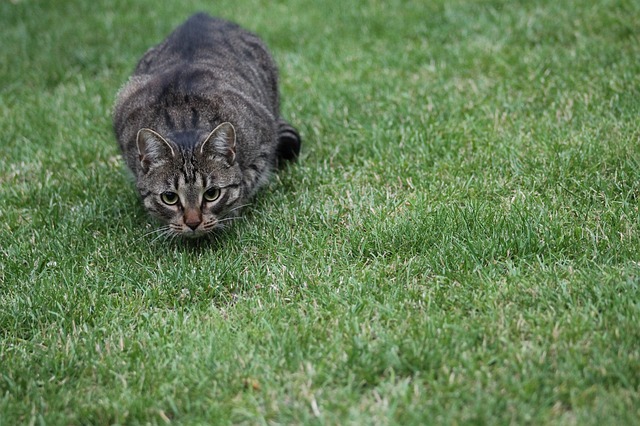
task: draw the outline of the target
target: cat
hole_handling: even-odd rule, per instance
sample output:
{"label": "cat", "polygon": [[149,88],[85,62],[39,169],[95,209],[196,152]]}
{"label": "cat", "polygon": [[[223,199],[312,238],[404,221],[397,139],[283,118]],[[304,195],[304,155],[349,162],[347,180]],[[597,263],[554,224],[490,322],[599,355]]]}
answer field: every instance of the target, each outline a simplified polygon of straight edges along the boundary
{"label": "cat", "polygon": [[130,79],[118,92],[113,113],[113,126],[124,160],[134,176],[138,192],[147,211],[164,225],[157,231],[166,236],[200,237],[222,228],[239,216],[242,209],[283,161],[297,159],[302,141],[298,131],[279,115],[278,68],[260,37],[235,24],[203,13],[198,13],[189,18],[160,44],[150,49],[143,55]]}

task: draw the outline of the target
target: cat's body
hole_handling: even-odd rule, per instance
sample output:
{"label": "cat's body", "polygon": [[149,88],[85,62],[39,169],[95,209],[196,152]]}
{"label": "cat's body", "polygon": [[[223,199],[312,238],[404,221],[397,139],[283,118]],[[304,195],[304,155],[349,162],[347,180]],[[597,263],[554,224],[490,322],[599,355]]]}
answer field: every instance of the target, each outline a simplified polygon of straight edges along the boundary
{"label": "cat's body", "polygon": [[114,129],[125,160],[136,179],[136,185],[147,210],[166,224],[166,233],[187,236],[200,236],[224,225],[225,221],[238,216],[241,208],[266,181],[280,160],[297,158],[300,147],[300,138],[296,130],[280,117],[276,66],[262,41],[256,36],[231,23],[200,13],[191,17],[162,43],[148,51],[140,61],[131,79],[119,92],[114,111]]}

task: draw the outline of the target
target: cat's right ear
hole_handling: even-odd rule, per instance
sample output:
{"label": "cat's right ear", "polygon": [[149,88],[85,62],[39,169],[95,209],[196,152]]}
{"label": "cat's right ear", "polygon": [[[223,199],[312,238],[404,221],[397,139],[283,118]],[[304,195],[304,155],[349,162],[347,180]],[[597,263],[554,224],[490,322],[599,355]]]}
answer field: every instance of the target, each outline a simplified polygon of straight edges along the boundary
{"label": "cat's right ear", "polygon": [[223,156],[229,164],[233,164],[235,160],[236,134],[234,126],[228,122],[224,122],[216,127],[205,139],[200,146],[200,153],[208,158],[212,158],[218,155]]}
{"label": "cat's right ear", "polygon": [[175,154],[174,150],[170,143],[159,134],[151,129],[143,128],[138,131],[136,140],[141,168],[145,174],[151,169],[164,164],[168,159],[172,158]]}

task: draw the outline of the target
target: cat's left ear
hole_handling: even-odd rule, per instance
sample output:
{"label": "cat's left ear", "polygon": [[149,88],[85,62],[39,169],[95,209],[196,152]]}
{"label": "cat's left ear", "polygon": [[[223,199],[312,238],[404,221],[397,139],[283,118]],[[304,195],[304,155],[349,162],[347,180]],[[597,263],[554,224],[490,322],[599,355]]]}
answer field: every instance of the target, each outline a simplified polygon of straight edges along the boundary
{"label": "cat's left ear", "polygon": [[200,146],[200,153],[210,159],[216,156],[223,156],[229,164],[233,164],[235,160],[236,134],[234,126],[228,122],[224,122],[216,127],[205,139]]}
{"label": "cat's left ear", "polygon": [[147,128],[143,128],[138,131],[136,143],[137,143],[140,164],[144,173],[147,173],[151,168],[159,166],[166,162],[170,158],[174,157],[175,153],[173,148],[169,142],[156,132]]}

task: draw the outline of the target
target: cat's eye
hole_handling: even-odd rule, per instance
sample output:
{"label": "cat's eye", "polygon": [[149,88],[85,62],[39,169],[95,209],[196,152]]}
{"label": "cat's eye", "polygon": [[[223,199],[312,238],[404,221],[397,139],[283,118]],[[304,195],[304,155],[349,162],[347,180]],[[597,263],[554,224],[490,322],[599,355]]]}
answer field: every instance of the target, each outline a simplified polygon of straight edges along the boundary
{"label": "cat's eye", "polygon": [[170,205],[174,205],[179,201],[179,197],[177,193],[169,191],[161,193],[161,199],[165,204]]}
{"label": "cat's eye", "polygon": [[208,202],[212,202],[216,200],[220,197],[221,192],[219,188],[209,188],[204,194],[204,200]]}

